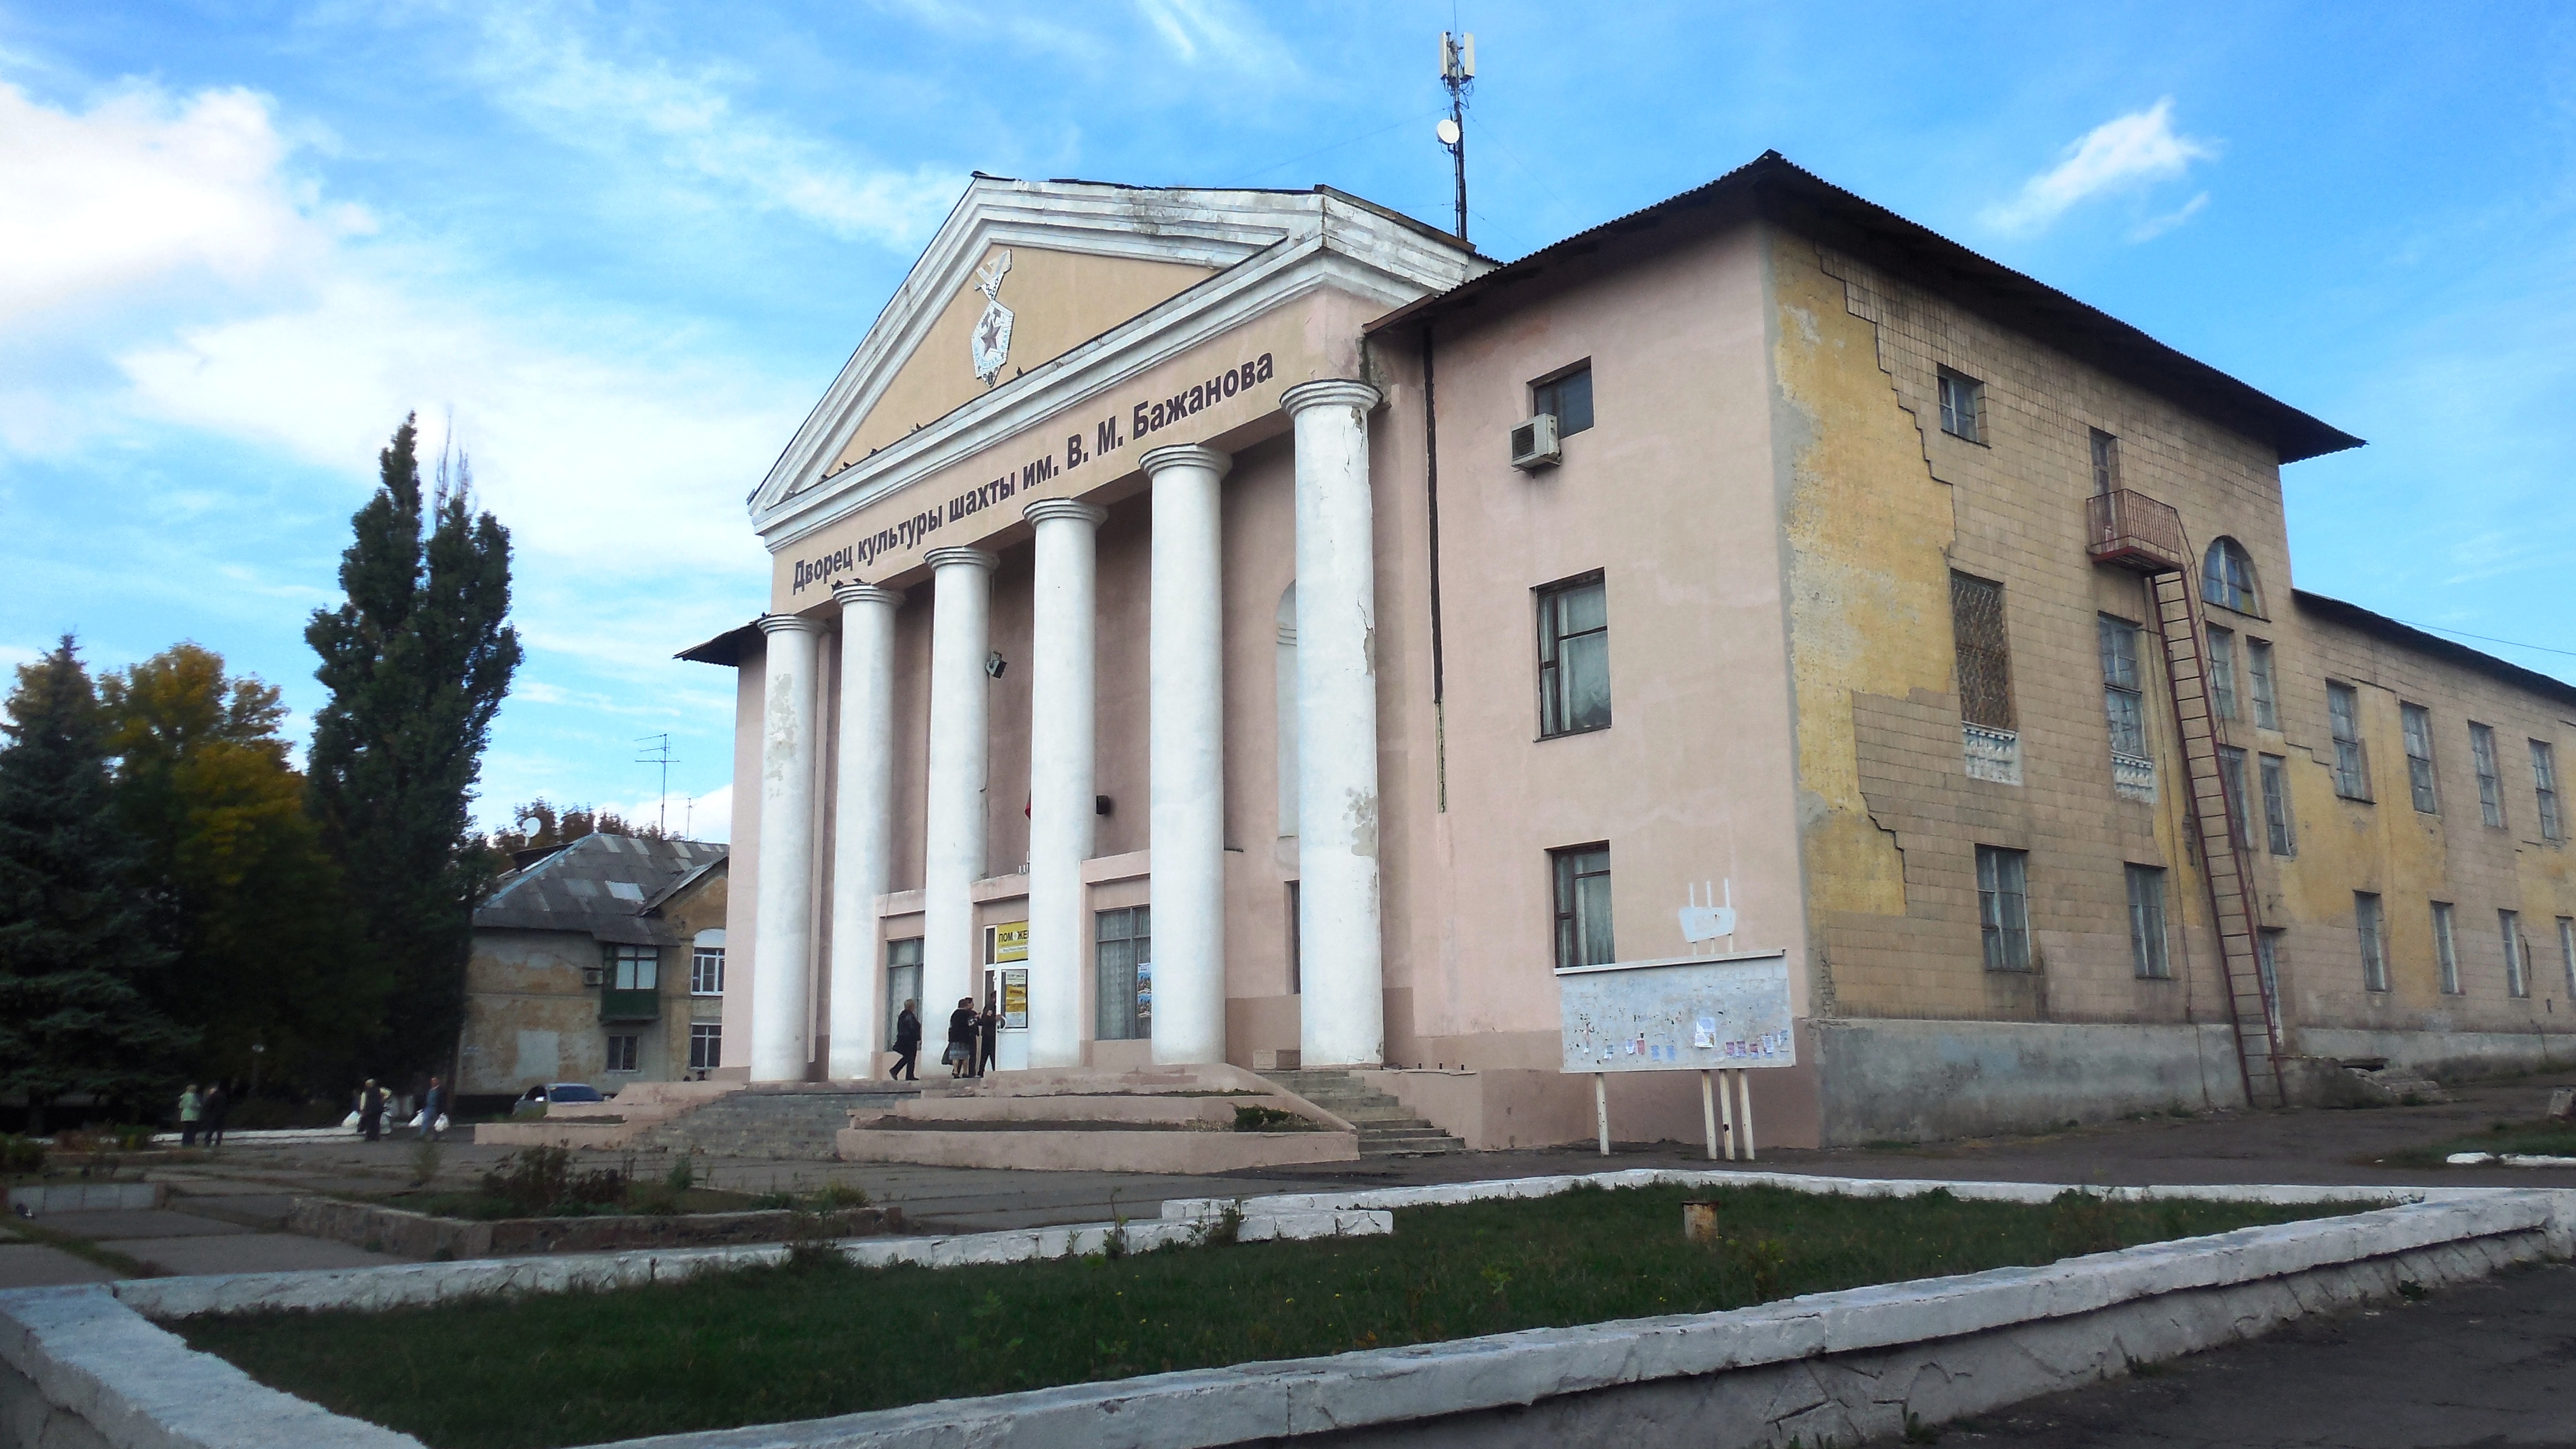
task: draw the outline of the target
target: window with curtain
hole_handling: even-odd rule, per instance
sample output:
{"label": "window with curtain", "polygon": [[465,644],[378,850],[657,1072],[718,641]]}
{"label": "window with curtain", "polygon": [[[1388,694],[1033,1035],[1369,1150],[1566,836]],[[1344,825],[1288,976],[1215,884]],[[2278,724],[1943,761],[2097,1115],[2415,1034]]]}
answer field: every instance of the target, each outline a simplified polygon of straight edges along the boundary
{"label": "window with curtain", "polygon": [[1542,738],[1607,728],[1612,721],[1607,649],[1606,594],[1604,578],[1598,572],[1537,590]]}
{"label": "window with curtain", "polygon": [[1606,842],[1551,851],[1555,932],[1555,963],[1559,968],[1606,964],[1616,960],[1612,917],[1610,851]]}
{"label": "window with curtain", "polygon": [[1975,849],[1985,967],[1991,971],[2027,971],[2031,969],[2027,891],[2027,853],[2019,850],[1979,845]]}

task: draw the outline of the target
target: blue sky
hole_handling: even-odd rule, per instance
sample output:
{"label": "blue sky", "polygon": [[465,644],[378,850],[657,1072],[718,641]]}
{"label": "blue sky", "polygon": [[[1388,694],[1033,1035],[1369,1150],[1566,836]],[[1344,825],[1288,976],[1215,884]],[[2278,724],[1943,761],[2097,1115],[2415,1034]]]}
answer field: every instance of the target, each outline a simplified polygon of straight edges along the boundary
{"label": "blue sky", "polygon": [[[470,452],[481,496],[515,532],[525,664],[486,765],[486,819],[535,794],[651,813],[657,785],[636,738],[670,733],[673,823],[720,836],[729,768],[731,674],[668,657],[760,609],[765,573],[741,505],[974,171],[1156,183],[1338,186],[1445,225],[1450,212],[1435,37],[1454,22],[1477,32],[1481,75],[1470,115],[1474,235],[1505,258],[1694,185],[1773,146],[1828,178],[2072,293],[2373,443],[2286,470],[2298,583],[2416,623],[2576,651],[2576,406],[2576,9],[2555,5],[1731,5],[1067,3],[853,0],[835,4],[0,3],[0,662],[27,658],[68,629],[107,667],[191,637],[284,688],[299,717],[318,703],[302,621],[335,597],[335,562],[383,441],[407,409]],[[2504,658],[2576,680],[2576,654],[2495,645]]]}

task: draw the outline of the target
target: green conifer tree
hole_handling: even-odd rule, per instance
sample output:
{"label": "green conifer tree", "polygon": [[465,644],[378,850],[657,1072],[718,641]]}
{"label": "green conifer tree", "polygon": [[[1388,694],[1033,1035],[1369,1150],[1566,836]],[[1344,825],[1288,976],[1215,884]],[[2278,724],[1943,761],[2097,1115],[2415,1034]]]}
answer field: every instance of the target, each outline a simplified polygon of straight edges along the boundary
{"label": "green conifer tree", "polygon": [[161,1093],[195,1038],[156,1010],[147,994],[171,959],[138,876],[136,846],[118,818],[110,778],[104,720],[90,679],[68,635],[54,651],[17,670],[17,686],[7,703],[7,746],[0,749],[0,1092],[25,1093],[37,1131],[49,1105],[66,1096],[87,1095],[101,1118]]}
{"label": "green conifer tree", "polygon": [[380,489],[353,517],[355,536],[339,571],[346,603],[315,614],[306,632],[330,698],[318,713],[309,764],[310,786],[326,846],[338,861],[388,997],[376,1076],[444,1066],[461,1025],[473,906],[489,879],[488,857],[471,833],[470,806],[490,728],[522,653],[509,625],[510,553],[507,533],[490,514],[472,511],[470,477],[460,465],[452,485],[442,462],[436,492],[424,496],[414,419],[407,419],[380,455]]}

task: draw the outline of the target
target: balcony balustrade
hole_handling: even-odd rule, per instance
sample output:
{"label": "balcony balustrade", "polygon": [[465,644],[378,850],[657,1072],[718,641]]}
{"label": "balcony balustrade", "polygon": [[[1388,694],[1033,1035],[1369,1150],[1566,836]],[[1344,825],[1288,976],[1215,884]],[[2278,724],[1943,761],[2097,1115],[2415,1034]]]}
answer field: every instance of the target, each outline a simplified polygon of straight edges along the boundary
{"label": "balcony balustrade", "polygon": [[2167,504],[2130,490],[2118,489],[2093,496],[2087,502],[2089,555],[2095,562],[2113,564],[2150,575],[2178,571],[2189,572],[2193,564],[2177,510]]}

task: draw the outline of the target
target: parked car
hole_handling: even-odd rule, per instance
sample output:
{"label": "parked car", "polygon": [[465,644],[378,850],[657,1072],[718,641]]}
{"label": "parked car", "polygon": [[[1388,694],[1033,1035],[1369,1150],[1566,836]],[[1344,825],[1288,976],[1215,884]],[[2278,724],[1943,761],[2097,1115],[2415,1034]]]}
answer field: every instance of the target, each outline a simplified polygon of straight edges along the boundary
{"label": "parked car", "polygon": [[596,1088],[586,1083],[572,1082],[536,1084],[512,1105],[513,1117],[542,1117],[549,1102],[569,1103],[600,1103],[607,1100]]}

